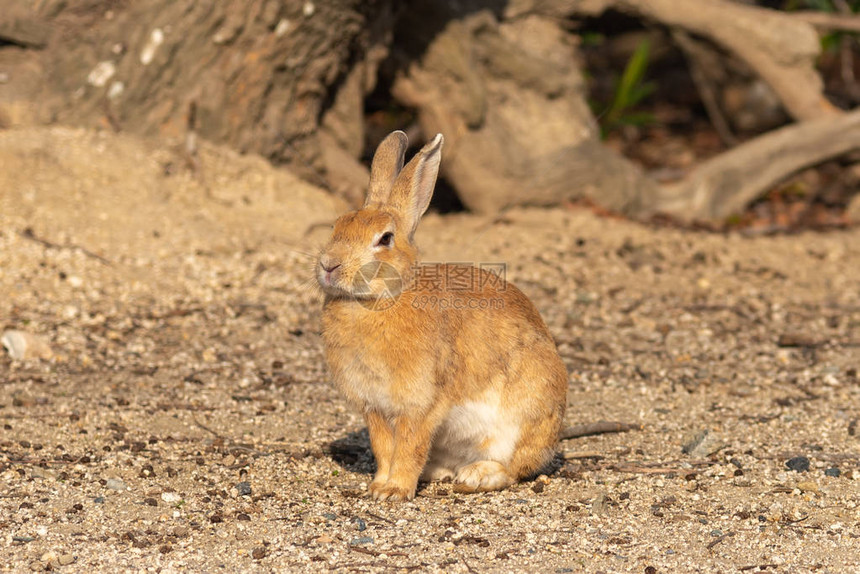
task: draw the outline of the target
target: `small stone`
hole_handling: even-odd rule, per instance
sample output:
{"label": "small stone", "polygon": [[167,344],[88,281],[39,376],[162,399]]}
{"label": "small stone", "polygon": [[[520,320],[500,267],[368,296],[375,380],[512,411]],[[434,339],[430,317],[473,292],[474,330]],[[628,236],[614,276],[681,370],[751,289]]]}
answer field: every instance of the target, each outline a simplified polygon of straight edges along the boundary
{"label": "small stone", "polygon": [[812,348],[820,345],[820,342],[812,337],[804,333],[785,333],[779,336],[777,343],[778,347],[799,347]]}
{"label": "small stone", "polygon": [[173,529],[172,534],[178,538],[182,538],[188,535],[189,531],[189,528],[185,526],[178,526]]}
{"label": "small stone", "polygon": [[244,482],[240,482],[236,485],[236,489],[239,496],[247,496],[251,495],[252,491],[250,483],[246,481],[242,481]]}
{"label": "small stone", "polygon": [[104,87],[107,83],[116,73],[116,65],[111,61],[107,60],[98,63],[89,73],[87,78],[87,82],[94,87]]}
{"label": "small stone", "polygon": [[809,470],[810,466],[810,462],[808,458],[804,456],[798,456],[790,459],[785,463],[786,467],[790,470],[797,472],[805,472]]}
{"label": "small stone", "polygon": [[350,545],[358,545],[371,544],[375,541],[372,537],[368,537],[359,537],[355,538],[350,541]]}
{"label": "small stone", "polygon": [[351,519],[351,521],[356,529],[360,532],[366,531],[366,522],[361,518],[356,516]]}
{"label": "small stone", "polygon": [[332,542],[333,542],[333,538],[332,538],[326,534],[322,534],[322,535],[316,538],[315,541],[316,542],[320,544],[328,544]]}
{"label": "small stone", "polygon": [[144,501],[145,504],[153,507],[157,507],[158,503],[156,499],[151,497],[147,497]]}
{"label": "small stone", "polygon": [[257,547],[253,549],[252,554],[252,558],[256,560],[260,560],[264,558],[267,554],[265,548],[261,547]]}
{"label": "small stone", "polygon": [[600,494],[592,503],[591,514],[599,516],[600,515],[606,514],[609,506],[609,501],[608,497],[604,494]]}
{"label": "small stone", "polygon": [[704,458],[721,450],[726,445],[718,435],[709,432],[711,431],[705,429],[688,438],[682,446],[682,452],[694,458]]}
{"label": "small stone", "polygon": [[324,513],[323,516],[325,518],[328,520],[336,520],[338,516],[332,513]]}
{"label": "small stone", "polygon": [[840,468],[833,467],[825,470],[825,475],[829,477],[839,477],[841,474]]}
{"label": "small stone", "polygon": [[796,484],[796,488],[797,488],[803,492],[808,492],[817,493],[820,491],[819,487],[817,483],[813,481],[801,481]]}
{"label": "small stone", "polygon": [[105,486],[109,489],[117,491],[124,491],[127,489],[127,485],[120,479],[111,478],[107,480]]}
{"label": "small stone", "polygon": [[95,497],[93,500],[94,503],[98,504],[102,504],[105,502],[105,498],[102,496],[98,496],[100,497]]}
{"label": "small stone", "polygon": [[6,330],[0,338],[0,342],[6,349],[10,356],[13,360],[50,359],[53,355],[51,348],[46,339],[42,337],[26,332],[17,330]]}
{"label": "small stone", "polygon": [[153,60],[157,50],[164,42],[164,34],[162,30],[158,28],[153,29],[147,42],[141,51],[140,58],[140,62],[145,66],[149,65]]}
{"label": "small stone", "polygon": [[291,23],[288,19],[282,18],[278,23],[275,28],[274,32],[276,37],[280,38],[287,34],[291,27]]}
{"label": "small stone", "polygon": [[210,524],[211,523],[219,523],[223,522],[223,518],[221,514],[216,513],[209,517]]}
{"label": "small stone", "polygon": [[182,499],[178,493],[174,492],[163,492],[161,495],[161,499],[168,504],[175,504],[179,503]]}
{"label": "small stone", "polygon": [[69,554],[63,554],[58,557],[57,562],[62,566],[70,565],[76,561],[76,556]]}
{"label": "small stone", "polygon": [[108,89],[108,100],[114,100],[120,97],[125,90],[125,83],[117,81],[112,83]]}

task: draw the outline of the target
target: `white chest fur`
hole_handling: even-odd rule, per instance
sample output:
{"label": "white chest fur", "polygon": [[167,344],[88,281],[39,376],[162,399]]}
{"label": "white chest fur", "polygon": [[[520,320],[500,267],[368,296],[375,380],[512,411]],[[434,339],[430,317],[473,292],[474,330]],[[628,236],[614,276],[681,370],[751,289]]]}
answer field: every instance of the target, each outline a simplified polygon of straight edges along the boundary
{"label": "white chest fur", "polygon": [[520,422],[515,415],[502,406],[499,394],[495,392],[487,392],[476,401],[469,401],[453,407],[442,424],[434,439],[433,456],[436,462],[450,468],[455,468],[479,460],[495,460],[506,464],[510,460],[520,436]]}

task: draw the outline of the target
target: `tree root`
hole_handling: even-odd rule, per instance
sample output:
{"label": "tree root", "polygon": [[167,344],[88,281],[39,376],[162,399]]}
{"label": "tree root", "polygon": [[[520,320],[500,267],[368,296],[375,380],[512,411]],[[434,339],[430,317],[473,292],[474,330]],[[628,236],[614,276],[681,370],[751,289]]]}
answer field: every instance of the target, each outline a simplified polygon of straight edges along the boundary
{"label": "tree root", "polygon": [[657,197],[643,200],[642,204],[651,214],[664,213],[685,220],[719,220],[741,211],[766,190],[794,172],[860,148],[860,109],[846,114],[793,124],[758,137],[702,163],[684,181],[660,187]]}
{"label": "tree root", "polygon": [[[823,83],[815,67],[816,60],[820,52],[819,39],[809,16],[799,18],[786,13],[724,0],[623,0],[523,0],[512,4],[508,11],[509,16],[518,12],[534,12],[556,17],[578,15],[595,16],[612,9],[658,22],[672,29],[683,29],[690,33],[706,38],[730,52],[743,61],[774,90],[791,116],[798,120],[806,120],[837,114],[838,110],[823,96]],[[828,20],[833,27],[836,23]]]}

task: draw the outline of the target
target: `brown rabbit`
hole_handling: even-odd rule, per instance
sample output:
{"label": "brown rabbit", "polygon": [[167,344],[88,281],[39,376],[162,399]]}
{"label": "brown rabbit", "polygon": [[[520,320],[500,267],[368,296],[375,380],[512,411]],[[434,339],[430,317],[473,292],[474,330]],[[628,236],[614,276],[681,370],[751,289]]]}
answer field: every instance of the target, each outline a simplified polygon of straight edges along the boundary
{"label": "brown rabbit", "polygon": [[348,400],[364,413],[377,466],[369,493],[378,500],[411,500],[419,480],[451,478],[462,492],[499,490],[538,471],[553,455],[566,406],[567,372],[546,326],[535,307],[521,291],[490,272],[465,265],[418,265],[418,252],[413,242],[414,232],[431,199],[441,159],[443,136],[439,134],[403,168],[407,136],[396,130],[381,143],[372,162],[369,192],[363,208],[340,217],[319,259],[316,276],[324,292],[323,335],[330,375]]}

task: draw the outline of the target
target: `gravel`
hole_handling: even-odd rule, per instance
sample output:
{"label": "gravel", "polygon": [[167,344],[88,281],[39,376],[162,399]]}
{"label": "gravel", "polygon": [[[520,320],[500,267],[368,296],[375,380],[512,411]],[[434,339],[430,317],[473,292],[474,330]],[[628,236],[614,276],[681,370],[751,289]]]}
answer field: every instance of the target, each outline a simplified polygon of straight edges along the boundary
{"label": "gravel", "polygon": [[[653,228],[574,209],[514,209],[497,220],[461,214],[427,216],[417,236],[428,261],[507,262],[506,275],[533,299],[548,323],[570,372],[568,425],[606,420],[642,425],[641,430],[570,439],[546,476],[496,493],[460,495],[447,483],[424,484],[409,504],[377,503],[363,496],[374,466],[362,420],[333,389],[324,371],[319,332],[320,297],[310,277],[314,254],[338,208],[328,196],[255,159],[201,143],[198,172],[163,167],[185,165],[169,145],[108,134],[53,128],[0,133],[0,330],[30,333],[50,345],[51,358],[20,360],[0,355],[0,529],[5,544],[0,563],[4,571],[263,571],[600,572],[856,572],[860,462],[856,438],[860,328],[860,229],[756,238]],[[720,447],[682,453],[683,444],[706,428]],[[805,457],[808,472],[793,472],[785,461]]]}

